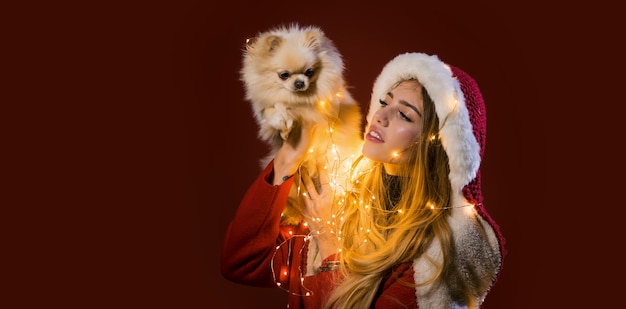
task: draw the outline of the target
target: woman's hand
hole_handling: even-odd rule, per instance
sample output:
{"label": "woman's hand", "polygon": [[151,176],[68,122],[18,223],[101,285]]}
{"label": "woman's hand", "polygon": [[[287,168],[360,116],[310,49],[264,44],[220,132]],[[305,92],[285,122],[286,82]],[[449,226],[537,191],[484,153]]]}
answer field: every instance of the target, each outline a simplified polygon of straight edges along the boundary
{"label": "woman's hand", "polygon": [[288,137],[276,154],[274,161],[274,175],[273,184],[278,185],[284,182],[284,178],[295,174],[299,166],[304,159],[310,146],[311,141],[312,129],[310,126],[302,126],[295,123]]}
{"label": "woman's hand", "polygon": [[[335,226],[332,223],[332,213],[334,193],[331,189],[327,171],[323,169],[323,164],[318,164],[315,171],[311,173],[304,168],[301,176],[306,190],[305,195],[302,199],[305,204],[304,214],[313,237],[317,238],[317,243],[322,257],[325,258],[338,252],[339,245],[337,237],[334,231]],[[312,173],[316,178],[311,177]]]}

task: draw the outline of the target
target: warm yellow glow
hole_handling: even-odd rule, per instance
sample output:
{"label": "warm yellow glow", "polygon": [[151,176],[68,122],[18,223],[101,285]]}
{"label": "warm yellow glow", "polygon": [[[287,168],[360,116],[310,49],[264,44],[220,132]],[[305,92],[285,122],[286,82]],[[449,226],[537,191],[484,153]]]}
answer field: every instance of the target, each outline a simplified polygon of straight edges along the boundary
{"label": "warm yellow glow", "polygon": [[396,158],[399,156],[398,152],[393,152],[392,155],[395,159]]}

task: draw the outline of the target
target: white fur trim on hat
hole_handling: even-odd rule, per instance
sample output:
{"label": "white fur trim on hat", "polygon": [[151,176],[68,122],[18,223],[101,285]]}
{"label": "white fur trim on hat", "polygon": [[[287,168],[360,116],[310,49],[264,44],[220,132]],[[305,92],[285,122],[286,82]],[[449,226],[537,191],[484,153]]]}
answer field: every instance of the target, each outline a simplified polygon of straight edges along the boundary
{"label": "white fur trim on hat", "polygon": [[473,133],[468,111],[465,103],[465,99],[457,79],[453,77],[450,67],[439,59],[436,55],[429,55],[421,53],[404,53],[396,57],[386,64],[374,84],[367,120],[369,125],[374,114],[380,106],[379,100],[384,99],[391,87],[403,80],[415,78],[424,86],[434,103],[440,126],[439,136],[449,158],[450,170],[449,178],[454,192],[459,192],[476,176],[480,163],[480,147]]}

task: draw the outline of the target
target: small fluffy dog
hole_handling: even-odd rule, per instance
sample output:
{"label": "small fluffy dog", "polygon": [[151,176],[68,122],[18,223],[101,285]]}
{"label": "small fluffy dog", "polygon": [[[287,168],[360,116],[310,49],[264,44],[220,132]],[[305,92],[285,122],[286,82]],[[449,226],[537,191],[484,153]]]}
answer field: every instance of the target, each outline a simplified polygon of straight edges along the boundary
{"label": "small fluffy dog", "polygon": [[[331,186],[338,188],[346,186],[347,172],[353,159],[359,154],[362,143],[361,123],[362,119],[360,107],[347,90],[343,75],[344,65],[342,58],[334,44],[319,27],[293,24],[288,27],[282,26],[260,33],[255,37],[247,41],[243,56],[243,66],[240,73],[246,92],[246,99],[251,103],[254,116],[259,126],[258,136],[270,146],[270,153],[260,162],[263,168],[271,160],[293,129],[304,124],[314,124],[312,145],[307,157],[300,168],[306,168],[308,173],[315,175],[315,162],[323,162],[331,178]],[[284,215],[293,219],[291,223],[297,223],[301,217],[298,208],[294,214],[288,202]],[[296,199],[302,195],[295,192],[291,197]]]}

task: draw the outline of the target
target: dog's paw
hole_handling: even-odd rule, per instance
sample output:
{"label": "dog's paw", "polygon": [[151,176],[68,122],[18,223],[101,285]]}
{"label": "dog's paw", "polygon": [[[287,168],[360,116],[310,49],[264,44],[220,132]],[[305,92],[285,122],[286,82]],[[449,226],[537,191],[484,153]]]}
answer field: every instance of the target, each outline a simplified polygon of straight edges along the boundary
{"label": "dog's paw", "polygon": [[289,115],[286,107],[282,104],[278,103],[271,107],[267,108],[263,111],[265,122],[271,127],[279,131],[282,138],[286,139],[294,124],[294,120]]}

